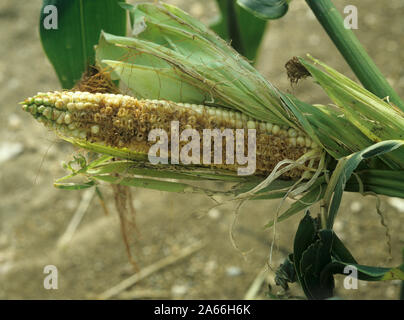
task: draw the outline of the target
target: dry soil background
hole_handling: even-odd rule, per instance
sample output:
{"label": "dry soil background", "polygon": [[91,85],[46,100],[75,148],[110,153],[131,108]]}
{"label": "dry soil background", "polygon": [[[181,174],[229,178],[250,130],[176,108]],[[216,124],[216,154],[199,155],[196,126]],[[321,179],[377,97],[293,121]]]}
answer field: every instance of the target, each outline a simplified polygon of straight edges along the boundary
{"label": "dry soil background", "polygon": [[[56,246],[79,205],[84,192],[58,190],[53,187],[53,180],[65,174],[60,162],[70,160],[76,151],[71,145],[60,141],[20,110],[17,103],[24,98],[38,92],[59,89],[58,81],[40,46],[37,27],[41,0],[27,1],[1,0],[0,5],[0,217],[0,299],[82,299],[93,298],[133,274],[123,243],[117,214],[114,210],[110,188],[103,188],[111,214],[106,216],[96,198],[92,200],[89,209],[70,243],[62,250]],[[214,202],[203,196],[164,193],[139,189],[134,191],[134,202],[137,212],[137,224],[140,231],[134,248],[138,265],[143,269],[161,259],[177,253],[183,248],[201,239],[207,245],[190,257],[155,273],[136,284],[125,297],[134,298],[242,299],[259,271],[267,264],[272,231],[263,229],[264,224],[272,218],[277,202],[250,202],[244,206],[238,220],[235,235],[237,244],[244,254],[234,248],[229,237],[229,228],[234,216],[231,204],[209,211]],[[296,0],[291,3],[290,12],[282,19],[271,23],[263,45],[257,67],[266,77],[283,90],[289,90],[308,102],[329,102],[309,79],[294,89],[289,86],[283,66],[288,59],[295,55],[303,55],[308,52],[348,75],[352,74],[311,13],[303,0]],[[404,244],[404,208],[383,198],[382,205],[391,232],[393,260],[388,261],[385,233],[375,209],[375,199],[346,194],[335,229],[361,263],[379,265],[399,265],[401,258],[400,251]],[[404,57],[404,0],[334,0],[340,11],[346,4],[355,4],[359,11],[359,29],[357,35],[394,87],[404,96],[404,72],[401,65]],[[344,290],[340,276],[337,280],[337,295],[350,299],[393,299],[398,297],[399,283],[360,283],[358,290]],[[274,255],[274,266],[278,266],[291,248],[291,243],[300,215],[278,226],[277,249]],[[206,22],[217,13],[214,1],[179,1],[170,1]],[[45,265],[55,265],[59,272],[59,290],[44,290],[43,283]],[[265,298],[269,287],[265,283],[256,298]],[[4,149],[15,154],[9,159],[3,158]],[[299,295],[301,290],[293,286],[292,293]]]}

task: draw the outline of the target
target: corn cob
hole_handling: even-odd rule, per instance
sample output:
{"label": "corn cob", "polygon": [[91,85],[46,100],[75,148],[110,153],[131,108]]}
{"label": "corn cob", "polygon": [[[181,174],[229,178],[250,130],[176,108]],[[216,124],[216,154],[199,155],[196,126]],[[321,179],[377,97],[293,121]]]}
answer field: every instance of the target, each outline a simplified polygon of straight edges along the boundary
{"label": "corn cob", "polygon": [[[162,129],[170,133],[170,121],[178,121],[181,129],[196,129],[202,138],[202,129],[256,129],[256,174],[268,174],[273,170],[277,163],[285,159],[296,160],[309,151],[317,148],[316,144],[295,129],[255,120],[242,113],[224,108],[173,102],[161,100],[139,100],[133,97],[120,94],[108,94],[73,91],[39,93],[35,96],[27,99],[23,103],[23,109],[33,115],[36,119],[62,136],[117,149],[124,149],[146,154],[153,143],[148,140],[148,134],[153,129]],[[301,176],[303,168],[295,168],[282,176],[286,178],[295,178]],[[213,164],[210,166],[231,170],[236,170],[236,165],[221,165]],[[245,130],[245,144],[247,144],[247,130]]]}

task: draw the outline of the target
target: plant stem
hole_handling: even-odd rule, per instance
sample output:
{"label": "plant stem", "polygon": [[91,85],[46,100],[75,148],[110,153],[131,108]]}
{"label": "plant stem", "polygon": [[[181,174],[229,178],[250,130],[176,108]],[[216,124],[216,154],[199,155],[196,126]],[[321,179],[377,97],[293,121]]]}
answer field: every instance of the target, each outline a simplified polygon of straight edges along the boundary
{"label": "plant stem", "polygon": [[355,74],[366,89],[370,91],[382,99],[388,96],[391,102],[395,104],[404,112],[404,103],[387,81],[381,72],[367,53],[351,29],[345,28],[343,19],[331,0],[305,0],[325,30]]}
{"label": "plant stem", "polygon": [[241,53],[244,53],[244,49],[242,43],[240,31],[240,28],[237,17],[235,7],[237,5],[235,1],[231,0],[226,0],[227,21],[228,27],[229,37],[231,40],[231,44],[233,48],[237,51]]}

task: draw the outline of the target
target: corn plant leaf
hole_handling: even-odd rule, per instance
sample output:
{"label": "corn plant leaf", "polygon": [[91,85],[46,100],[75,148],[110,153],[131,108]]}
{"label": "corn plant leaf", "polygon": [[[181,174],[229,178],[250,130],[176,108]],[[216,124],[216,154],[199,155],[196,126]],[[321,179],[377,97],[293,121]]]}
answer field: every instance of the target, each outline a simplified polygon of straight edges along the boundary
{"label": "corn plant leaf", "polygon": [[276,19],[280,18],[286,14],[288,10],[288,2],[285,0],[237,0],[237,3],[244,8],[249,11],[256,16],[261,19],[269,20]]}
{"label": "corn plant leaf", "polygon": [[332,256],[336,259],[351,264],[357,264],[356,260],[351,253],[346,247],[336,234],[333,232],[332,252]]}
{"label": "corn plant leaf", "polygon": [[370,91],[382,98],[389,96],[392,101],[404,111],[404,103],[388,82],[379,69],[367,53],[365,49],[359,41],[351,28],[347,28],[345,24],[344,18],[340,13],[331,0],[306,0],[307,5],[310,7],[314,14],[349,65],[362,84]]}
{"label": "corn plant leaf", "polygon": [[366,170],[357,170],[353,176],[348,180],[345,191],[358,192],[375,192],[373,193],[394,197],[403,197],[404,183],[404,170],[385,170],[370,169]]}
{"label": "corn plant leaf", "polygon": [[305,289],[309,299],[325,299],[333,296],[334,282],[332,274],[322,277],[321,274],[323,270],[331,261],[331,251],[333,240],[333,232],[330,230],[321,230],[318,234],[319,238],[314,242],[303,252],[300,262],[300,275],[303,280]]}
{"label": "corn plant leaf", "polygon": [[287,257],[277,270],[276,269],[275,276],[275,283],[280,286],[285,290],[289,289],[288,283],[293,283],[297,281],[297,277],[295,268],[294,267],[293,258],[293,254],[289,254]]}
{"label": "corn plant leaf", "polygon": [[307,297],[311,297],[310,291],[308,289],[305,283],[302,273],[301,266],[301,262],[304,252],[316,241],[317,227],[314,219],[310,215],[308,211],[300,222],[297,231],[295,235],[293,249],[293,261],[296,272],[297,277],[302,288]]}
{"label": "corn plant leaf", "polygon": [[[123,0],[71,0],[67,1],[61,0],[44,0],[41,10],[40,21],[40,36],[43,48],[54,68],[61,84],[64,89],[69,89],[73,87],[77,81],[81,78],[82,74],[90,65],[94,65],[95,59],[94,45],[98,42],[101,30],[104,30],[119,35],[125,35],[126,31],[126,12],[117,3]],[[55,11],[54,21],[51,21],[52,16],[49,16]],[[48,27],[51,25],[55,26],[55,29]]]}
{"label": "corn plant leaf", "polygon": [[348,266],[356,268],[357,274],[359,280],[370,281],[381,281],[400,280],[404,280],[404,264],[397,267],[390,268],[386,267],[378,267],[362,265],[358,264],[339,261],[334,261],[329,268],[333,270],[332,273],[346,274],[343,269]]}
{"label": "corn plant leaf", "polygon": [[227,41],[230,41],[231,45],[241,54],[251,61],[255,61],[259,47],[260,47],[261,41],[266,29],[267,22],[258,18],[250,12],[239,6],[232,0],[216,0],[221,13],[217,20],[209,27],[221,37]]}
{"label": "corn plant leaf", "polygon": [[[388,140],[373,145],[361,151],[340,159],[331,177],[326,191],[324,196],[325,206],[327,213],[327,218],[326,225],[330,230],[332,227],[341,202],[342,196],[347,182],[356,168],[357,168],[361,161],[387,153],[397,149],[404,144],[404,140]],[[404,197],[403,193],[401,197]]]}

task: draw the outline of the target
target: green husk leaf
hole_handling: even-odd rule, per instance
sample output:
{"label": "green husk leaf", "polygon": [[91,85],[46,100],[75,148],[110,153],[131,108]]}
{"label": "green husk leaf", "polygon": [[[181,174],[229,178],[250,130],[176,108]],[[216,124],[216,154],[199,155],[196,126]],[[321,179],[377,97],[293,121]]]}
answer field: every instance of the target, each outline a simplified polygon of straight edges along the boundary
{"label": "green husk leaf", "polygon": [[[343,116],[358,129],[370,140],[372,144],[386,140],[400,139],[404,139],[404,114],[401,110],[381,99],[330,67],[319,61],[310,57],[311,60],[322,67],[325,71],[323,71],[301,58],[300,62],[304,65],[333,101],[343,112]],[[400,169],[404,168],[404,150],[402,149],[382,157],[385,163],[392,169]]]}
{"label": "green husk leaf", "polygon": [[336,215],[338,211],[344,190],[347,182],[356,168],[357,168],[361,161],[387,153],[397,149],[404,144],[404,140],[390,140],[388,141],[384,141],[371,146],[361,151],[340,159],[330,179],[324,198],[324,207],[327,213],[326,227],[330,229],[332,228]]}
{"label": "green husk leaf", "polygon": [[[119,64],[120,67],[128,68],[128,74],[134,65],[153,68],[166,68],[167,74],[170,70],[180,82],[187,84],[187,88],[194,87],[197,92],[203,92],[207,94],[200,103],[208,105],[213,104],[235,109],[249,115],[253,118],[279,124],[286,124],[295,128],[296,124],[289,120],[275,88],[258,73],[250,64],[225,42],[195,19],[178,9],[167,5],[138,4],[131,10],[135,18],[135,29],[139,31],[134,38],[117,37],[110,34],[104,33],[97,48],[97,60],[100,65],[106,67],[104,60],[108,60],[111,66],[114,59],[119,62],[124,61],[126,65]],[[159,98],[181,102],[195,102],[185,100],[184,92],[180,95],[165,95],[166,91],[161,93]],[[170,87],[165,82],[173,79],[160,77],[159,87]],[[123,70],[112,73],[118,80]],[[135,82],[137,78],[133,77],[125,82]]]}
{"label": "green husk leaf", "polygon": [[90,188],[95,186],[95,181],[92,180],[86,183],[61,183],[55,182],[54,185],[56,188],[66,190],[80,190]]}

